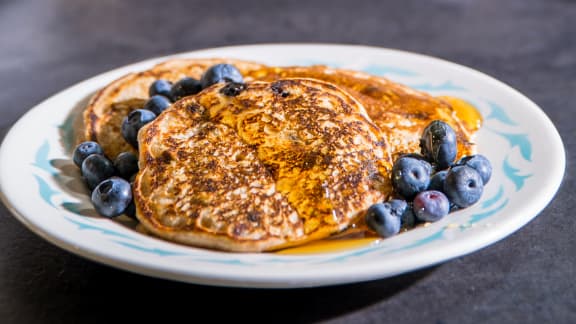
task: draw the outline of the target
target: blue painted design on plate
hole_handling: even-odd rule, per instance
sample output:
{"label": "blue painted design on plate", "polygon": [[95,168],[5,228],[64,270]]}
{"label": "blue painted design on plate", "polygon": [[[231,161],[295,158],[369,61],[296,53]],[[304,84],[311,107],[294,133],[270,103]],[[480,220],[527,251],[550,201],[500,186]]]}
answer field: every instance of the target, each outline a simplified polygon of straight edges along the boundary
{"label": "blue painted design on plate", "polygon": [[493,130],[492,131],[506,139],[510,143],[511,149],[518,147],[523,158],[527,161],[531,161],[532,155],[532,146],[528,136],[528,134],[522,134],[506,133]]}
{"label": "blue painted design on plate", "polygon": [[67,202],[63,202],[61,205],[64,209],[70,212],[78,215],[82,215],[80,207],[83,205],[81,203]]}
{"label": "blue painted design on plate", "polygon": [[417,89],[421,91],[465,91],[466,89],[460,86],[455,84],[451,81],[445,81],[444,83],[438,84],[431,83],[413,84],[409,84],[409,86],[415,89]]}
{"label": "blue painted design on plate", "polygon": [[373,64],[365,67],[361,69],[362,71],[372,75],[381,76],[387,76],[391,75],[405,77],[413,77],[419,75],[413,71],[392,66],[388,66]]}
{"label": "blue painted design on plate", "polygon": [[77,225],[79,230],[91,230],[99,232],[105,235],[119,237],[132,240],[137,240],[132,236],[128,235],[104,228],[100,226],[88,224],[86,222],[77,220],[73,218],[68,216],[64,216],[65,219],[74,224]]}
{"label": "blue painted design on plate", "polygon": [[479,213],[473,214],[470,219],[469,223],[470,225],[476,223],[489,217],[497,213],[501,210],[507,205],[509,200],[505,199],[500,205],[495,208],[491,210]]}
{"label": "blue painted design on plate", "polygon": [[503,197],[504,193],[504,189],[503,185],[500,185],[498,192],[492,197],[487,199],[484,201],[483,201],[481,205],[482,209],[485,209],[490,207],[496,203]]}
{"label": "blue painted design on plate", "polygon": [[511,180],[515,185],[516,189],[516,191],[519,191],[524,186],[526,179],[530,178],[533,174],[521,175],[518,174],[520,170],[512,166],[508,160],[508,157],[503,161],[502,168],[507,178]]}
{"label": "blue painted design on plate", "polygon": [[497,104],[492,102],[487,102],[491,109],[491,111],[484,119],[486,120],[495,119],[505,124],[513,126],[517,125],[517,123],[511,119],[505,111],[501,106]]}
{"label": "blue painted design on plate", "polygon": [[[350,258],[358,257],[377,251],[381,254],[395,253],[406,250],[429,244],[435,241],[443,239],[443,235],[445,228],[443,228],[423,238],[415,241],[409,244],[400,246],[388,246],[387,248],[385,244],[376,244],[365,248],[361,248],[332,258],[326,259],[319,263],[327,263],[340,262],[345,261]],[[386,243],[385,239],[382,243]]]}
{"label": "blue painted design on plate", "polygon": [[[177,252],[163,249],[146,247],[141,245],[132,243],[115,240],[111,240],[114,242],[125,247],[126,247],[143,252],[153,254],[160,256],[184,256],[189,254],[187,253]],[[213,261],[215,260],[211,260],[209,261]]]}
{"label": "blue painted design on plate", "polygon": [[33,175],[37,182],[39,187],[38,189],[41,197],[44,201],[53,207],[55,207],[55,206],[52,201],[52,197],[58,194],[60,194],[60,192],[53,189],[43,178],[38,175],[35,174]]}
{"label": "blue painted design on plate", "polygon": [[35,157],[33,165],[47,172],[52,175],[54,175],[57,171],[50,163],[50,159],[48,158],[49,154],[50,148],[49,142],[46,140],[40,147],[37,151]]}
{"label": "blue painted design on plate", "polygon": [[393,249],[382,252],[389,253],[394,253],[411,249],[419,247],[425,245],[430,244],[433,242],[444,239],[444,233],[446,229],[445,227],[421,239],[417,240],[412,243]]}

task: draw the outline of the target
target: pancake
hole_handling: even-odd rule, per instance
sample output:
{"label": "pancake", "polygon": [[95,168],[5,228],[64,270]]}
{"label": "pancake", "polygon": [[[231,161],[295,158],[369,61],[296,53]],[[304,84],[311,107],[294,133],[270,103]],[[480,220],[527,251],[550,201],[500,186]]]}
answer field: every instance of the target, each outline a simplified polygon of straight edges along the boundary
{"label": "pancake", "polygon": [[452,126],[456,133],[458,142],[458,157],[474,154],[475,147],[472,141],[473,135],[477,128],[472,125],[468,125],[459,118],[455,109],[456,101],[450,101],[424,93],[386,79],[361,72],[341,69],[335,69],[319,65],[307,67],[265,67],[261,69],[248,71],[247,75],[255,80],[271,81],[281,78],[301,77],[322,80],[336,85],[349,93],[363,104],[373,122],[385,132],[394,158],[402,154],[420,152],[419,142],[423,130],[432,120],[441,120]]}
{"label": "pancake", "polygon": [[348,93],[331,84],[319,80],[294,78],[244,84],[216,84],[196,95],[181,99],[140,130],[138,137],[140,170],[133,187],[137,216],[143,226],[153,234],[170,240],[192,245],[231,251],[253,252],[274,250],[326,237],[344,230],[362,217],[369,206],[386,198],[391,191],[389,176],[391,159],[385,136],[370,120],[363,105]]}
{"label": "pancake", "polygon": [[148,70],[137,73],[131,73],[113,82],[101,90],[92,97],[83,114],[84,136],[83,141],[89,140],[98,142],[102,147],[105,153],[110,159],[114,159],[119,153],[126,151],[136,153],[135,149],[125,141],[121,134],[121,126],[123,118],[128,115],[130,111],[143,107],[149,96],[148,90],[151,83],[158,79],[164,79],[175,82],[187,76],[198,79],[210,66],[221,63],[234,64],[244,75],[253,70],[263,68],[263,65],[246,61],[227,59],[209,58],[211,59],[173,59],[159,64]]}
{"label": "pancake", "polygon": [[112,159],[125,150],[136,153],[135,149],[124,140],[120,131],[122,120],[132,109],[142,108],[148,97],[148,87],[154,81],[162,78],[174,82],[186,76],[199,79],[206,68],[219,63],[229,63],[234,65],[240,70],[247,80],[273,81],[282,78],[298,77],[303,78],[314,78],[335,84],[355,97],[363,104],[374,123],[387,132],[390,148],[395,157],[405,153],[420,152],[419,139],[424,128],[433,120],[442,120],[453,126],[458,138],[458,157],[475,153],[473,136],[478,127],[469,126],[457,116],[458,102],[448,97],[435,97],[383,78],[356,71],[329,68],[325,66],[297,67],[269,67],[261,64],[245,61],[225,59],[172,59],[157,65],[149,70],[124,76],[98,92],[91,100],[84,113],[84,140],[92,140],[100,143],[106,155]]}

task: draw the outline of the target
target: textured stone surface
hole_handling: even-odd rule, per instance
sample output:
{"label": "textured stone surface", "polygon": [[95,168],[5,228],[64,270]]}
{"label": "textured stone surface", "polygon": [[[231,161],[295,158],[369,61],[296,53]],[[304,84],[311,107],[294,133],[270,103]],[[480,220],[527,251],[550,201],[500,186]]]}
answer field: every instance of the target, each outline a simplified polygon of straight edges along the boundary
{"label": "textured stone surface", "polygon": [[558,128],[566,146],[568,162],[566,175],[559,193],[541,215],[510,237],[478,252],[432,268],[380,281],[335,287],[295,290],[251,290],[204,287],[148,278],[91,262],[60,250],[33,234],[13,218],[4,206],[0,204],[0,323],[101,323],[129,315],[132,320],[158,319],[166,322],[183,314],[202,314],[221,321],[253,320],[257,322],[406,323],[576,323],[576,256],[575,179],[572,170],[576,147],[576,2],[568,0],[526,0],[290,1],[176,1],[0,0],[0,140],[11,125],[31,107],[56,92],[79,81],[115,67],[150,57],[215,46],[267,42],[326,42],[363,44],[403,49],[445,58],[485,72],[517,88],[542,107]]}

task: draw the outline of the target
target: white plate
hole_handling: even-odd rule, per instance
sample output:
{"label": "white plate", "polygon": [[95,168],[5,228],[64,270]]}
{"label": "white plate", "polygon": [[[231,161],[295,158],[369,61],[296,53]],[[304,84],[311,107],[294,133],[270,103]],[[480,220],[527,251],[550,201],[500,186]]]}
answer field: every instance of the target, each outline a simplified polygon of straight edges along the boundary
{"label": "white plate", "polygon": [[508,86],[480,72],[449,62],[426,56],[393,50],[360,46],[287,44],[283,45],[260,45],[218,48],[181,54],[176,57],[231,57],[278,65],[304,65],[321,63],[337,67],[360,70],[385,77],[434,94],[455,95],[473,103],[484,116],[485,123],[478,135],[478,150],[492,161],[494,169],[493,178],[486,188],[482,200],[471,208],[451,214],[441,221],[370,245],[338,252],[296,255],[226,253],[184,246],[142,235],[121,222],[95,216],[85,191],[79,183],[79,173],[72,163],[70,154],[72,122],[91,94],[111,81],[129,72],[146,69],[168,57],[154,59],[113,70],[80,83],[53,96],[32,109],[16,123],[6,136],[0,150],[0,186],[3,200],[17,218],[37,234],[60,247],[84,257],[120,268],[148,275],[202,284],[247,287],[296,287],[319,286],[363,281],[391,276],[442,262],[475,251],[507,236],[535,217],[549,203],[559,186],[565,169],[565,154],[560,137],[550,120],[532,101]]}

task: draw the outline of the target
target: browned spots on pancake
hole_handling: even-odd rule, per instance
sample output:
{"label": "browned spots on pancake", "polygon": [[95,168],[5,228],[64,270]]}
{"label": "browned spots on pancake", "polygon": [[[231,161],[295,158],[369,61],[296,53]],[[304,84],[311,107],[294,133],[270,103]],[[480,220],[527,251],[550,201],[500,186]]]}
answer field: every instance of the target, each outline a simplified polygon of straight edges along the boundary
{"label": "browned spots on pancake", "polygon": [[[392,138],[390,150],[394,152],[401,151],[406,152],[418,150],[417,143],[410,138],[405,138],[404,133],[420,134],[430,121],[438,119],[449,123],[454,129],[458,138],[458,150],[460,155],[472,154],[475,146],[467,140],[471,134],[464,127],[463,123],[455,118],[454,110],[446,101],[409,88],[380,77],[372,76],[361,72],[338,69],[333,69],[323,66],[311,66],[309,67],[269,67],[252,73],[256,79],[271,81],[281,78],[296,78],[300,77],[317,79],[329,82],[333,86],[341,88],[349,93],[363,104],[372,121]],[[389,129],[390,125],[394,129]]]}
{"label": "browned spots on pancake", "polygon": [[[382,137],[366,117],[364,109],[355,99],[338,89],[319,81],[290,79],[274,84],[262,82],[249,83],[244,91],[233,97],[220,95],[221,84],[207,89],[197,95],[178,102],[140,131],[141,149],[161,155],[165,152],[178,159],[177,163],[161,163],[160,157],[141,166],[152,189],[146,196],[135,194],[137,204],[150,202],[157,210],[158,223],[174,227],[173,231],[192,231],[181,234],[192,241],[201,233],[210,233],[210,242],[220,242],[224,237],[235,242],[234,250],[250,244],[271,244],[264,249],[271,249],[281,243],[263,243],[277,241],[291,244],[316,237],[322,237],[341,230],[365,208],[384,197],[372,183],[377,173],[387,173],[387,156],[382,149]],[[137,179],[136,193],[140,185],[143,179]],[[283,98],[282,91],[287,91],[291,94]],[[190,219],[191,215],[197,215],[197,221]]]}
{"label": "browned spots on pancake", "polygon": [[290,93],[282,88],[282,85],[276,82],[277,83],[272,83],[271,88],[273,93],[282,97],[283,98],[289,97]]}
{"label": "browned spots on pancake", "polygon": [[220,63],[231,63],[238,67],[244,75],[249,70],[257,70],[264,66],[251,62],[231,59],[215,58],[205,59],[199,58],[197,59],[173,59],[156,65],[149,70],[128,74],[112,82],[93,96],[85,110],[83,117],[84,127],[83,136],[85,140],[93,140],[99,142],[107,155],[113,157],[124,151],[135,152],[122,138],[119,125],[113,127],[105,125],[124,117],[114,110],[113,105],[123,101],[135,99],[146,101],[149,97],[149,86],[155,79],[165,79],[171,82],[176,82],[186,75],[198,79],[208,67]]}
{"label": "browned spots on pancake", "polygon": [[260,222],[261,213],[256,211],[250,211],[246,214],[248,215],[248,220],[252,222],[256,223]]}
{"label": "browned spots on pancake", "polygon": [[172,161],[172,157],[170,153],[166,151],[164,151],[157,159],[158,163],[165,164],[167,164],[171,162]]}
{"label": "browned spots on pancake", "polygon": [[193,114],[197,114],[201,115],[203,114],[205,109],[197,103],[195,102],[193,102],[188,105],[186,105],[186,109],[189,113]]}
{"label": "browned spots on pancake", "polygon": [[144,139],[148,145],[150,143],[156,134],[157,135],[159,132],[159,130],[157,126],[152,124],[148,129],[148,137],[147,135]]}
{"label": "browned spots on pancake", "polygon": [[97,123],[98,118],[95,113],[91,112],[89,114],[89,122],[91,126],[92,131],[90,132],[89,137],[87,140],[96,141],[97,139],[97,133],[95,129],[96,121]]}

